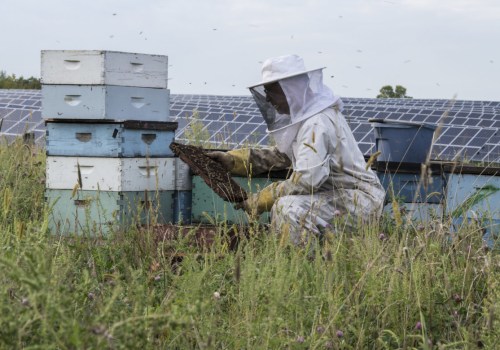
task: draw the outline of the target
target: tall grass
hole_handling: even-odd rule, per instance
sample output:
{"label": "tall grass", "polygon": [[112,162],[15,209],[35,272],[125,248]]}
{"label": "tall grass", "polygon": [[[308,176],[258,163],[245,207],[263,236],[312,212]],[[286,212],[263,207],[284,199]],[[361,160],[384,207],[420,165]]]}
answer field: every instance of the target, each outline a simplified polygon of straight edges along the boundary
{"label": "tall grass", "polygon": [[0,222],[0,349],[155,349],[159,348],[172,349],[384,349],[407,348],[431,349],[494,348],[500,341],[500,327],[497,319],[500,312],[500,257],[484,248],[479,227],[470,224],[451,237],[448,222],[432,221],[421,224],[396,225],[388,216],[379,226],[366,227],[354,236],[332,231],[313,255],[282,243],[263,226],[251,225],[243,236],[243,228],[232,227],[242,233],[236,250],[230,250],[224,236],[229,227],[217,227],[218,235],[212,246],[201,249],[191,244],[190,236],[176,240],[162,240],[154,231],[131,228],[125,232],[116,232],[104,241],[89,238],[52,236],[47,230],[48,209],[43,202],[44,154],[19,143],[0,148],[0,197],[2,205]]}

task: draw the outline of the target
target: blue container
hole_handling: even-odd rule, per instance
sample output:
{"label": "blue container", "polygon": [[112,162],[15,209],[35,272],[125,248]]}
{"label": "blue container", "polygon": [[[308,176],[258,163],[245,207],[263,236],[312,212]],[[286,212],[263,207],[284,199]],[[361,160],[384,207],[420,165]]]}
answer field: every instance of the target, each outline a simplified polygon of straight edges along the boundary
{"label": "blue container", "polygon": [[67,156],[106,157],[170,157],[174,155],[168,146],[174,139],[177,122],[150,122],[136,121],[116,122],[84,121],[78,120],[74,122],[66,121],[46,121],[46,151],[48,156]]}
{"label": "blue container", "polygon": [[374,129],[376,144],[376,150],[381,152],[377,159],[378,161],[393,162],[416,163],[425,163],[428,155],[431,149],[434,132],[437,127],[436,125],[381,119],[369,119]]}
{"label": "blue container", "polygon": [[175,191],[173,199],[173,219],[174,223],[190,224],[192,220],[191,215],[192,217],[192,191]]}
{"label": "blue container", "polygon": [[395,197],[406,203],[425,203],[438,204],[443,202],[445,198],[445,191],[446,183],[445,176],[441,175],[432,175],[427,184],[422,183],[420,174],[400,173],[392,173],[376,172],[382,185],[386,191],[386,197],[388,201],[392,201],[390,188],[392,188]]}

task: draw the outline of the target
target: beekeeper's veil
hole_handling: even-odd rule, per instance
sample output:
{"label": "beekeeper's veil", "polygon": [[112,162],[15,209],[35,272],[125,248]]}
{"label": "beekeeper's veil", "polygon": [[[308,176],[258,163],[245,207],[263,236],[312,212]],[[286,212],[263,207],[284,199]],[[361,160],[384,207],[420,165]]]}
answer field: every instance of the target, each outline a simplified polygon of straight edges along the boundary
{"label": "beekeeper's veil", "polygon": [[[342,109],[342,103],[339,97],[334,95],[333,91],[323,84],[322,75],[322,68],[306,70],[303,59],[296,55],[288,55],[268,59],[263,63],[262,72],[262,82],[251,86],[249,88],[260,110],[267,125],[267,131],[275,140],[278,148],[281,152],[290,153],[290,146],[295,138],[301,122],[329,107],[336,104]],[[289,109],[289,113],[284,113],[282,108],[273,105],[271,99],[266,96],[266,86],[277,82],[285,94]]]}

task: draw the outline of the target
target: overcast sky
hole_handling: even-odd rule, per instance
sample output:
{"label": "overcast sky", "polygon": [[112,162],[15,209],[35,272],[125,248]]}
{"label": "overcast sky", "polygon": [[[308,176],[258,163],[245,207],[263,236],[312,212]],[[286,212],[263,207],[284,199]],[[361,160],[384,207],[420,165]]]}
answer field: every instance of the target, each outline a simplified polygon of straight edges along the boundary
{"label": "overcast sky", "polygon": [[169,55],[169,88],[172,94],[249,95],[246,86],[259,81],[262,61],[269,57],[293,53],[302,55],[308,69],[326,66],[323,79],[338,95],[348,97],[375,97],[383,85],[402,85],[407,88],[407,94],[416,98],[431,98],[500,101],[500,0],[218,0],[0,0],[2,16],[0,70],[24,76],[40,76],[40,51],[44,49],[96,49]]}

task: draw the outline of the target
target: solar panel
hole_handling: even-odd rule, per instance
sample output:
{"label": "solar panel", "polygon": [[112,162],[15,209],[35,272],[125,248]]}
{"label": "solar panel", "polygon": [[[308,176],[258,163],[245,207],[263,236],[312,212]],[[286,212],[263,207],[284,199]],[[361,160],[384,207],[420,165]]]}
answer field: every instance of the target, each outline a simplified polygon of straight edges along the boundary
{"label": "solar panel", "polygon": [[[344,114],[363,153],[369,155],[374,152],[374,133],[368,119],[376,118],[428,123],[440,125],[438,138],[432,148],[432,158],[439,160],[465,159],[473,161],[500,163],[500,101],[472,101],[456,100],[349,98],[343,98],[344,106]],[[215,146],[230,148],[248,145],[267,146],[273,142],[266,132],[266,126],[251,96],[181,95],[171,94],[170,99],[170,115],[172,120],[179,123],[175,138],[181,142],[186,142],[195,123],[200,123],[209,134],[208,138]],[[0,117],[2,124],[0,134],[10,140],[28,131],[35,133],[36,142],[43,142],[45,126],[41,116],[41,92],[37,90],[0,90]]]}

